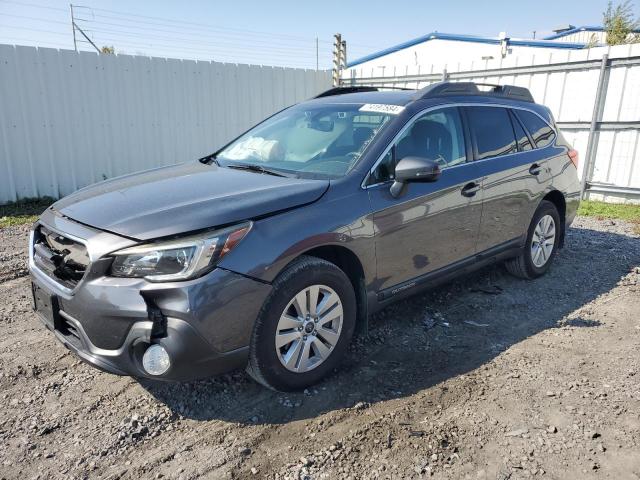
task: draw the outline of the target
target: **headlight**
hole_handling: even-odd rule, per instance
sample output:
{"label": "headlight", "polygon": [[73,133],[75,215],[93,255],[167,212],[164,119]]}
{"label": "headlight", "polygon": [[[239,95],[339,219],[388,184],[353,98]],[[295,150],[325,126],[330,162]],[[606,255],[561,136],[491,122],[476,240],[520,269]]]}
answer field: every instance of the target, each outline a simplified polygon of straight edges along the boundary
{"label": "headlight", "polygon": [[127,277],[144,278],[150,281],[166,281],[190,279],[204,274],[211,270],[220,259],[229,252],[241,241],[251,228],[251,222],[220,230],[212,231],[168,241],[164,241],[127,248],[113,253],[114,259],[111,268],[111,275],[119,277]]}

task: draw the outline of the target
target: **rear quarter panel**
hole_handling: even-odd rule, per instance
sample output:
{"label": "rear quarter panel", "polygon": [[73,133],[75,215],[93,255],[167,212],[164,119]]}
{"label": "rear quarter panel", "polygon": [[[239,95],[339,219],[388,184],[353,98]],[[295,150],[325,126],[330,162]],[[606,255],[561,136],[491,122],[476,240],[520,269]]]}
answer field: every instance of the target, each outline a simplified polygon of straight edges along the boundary
{"label": "rear quarter panel", "polygon": [[552,187],[556,190],[560,191],[565,196],[566,206],[565,224],[568,228],[575,218],[580,202],[580,193],[581,187],[577,169],[568,156],[568,152],[572,147],[566,140],[560,131],[556,128],[558,135],[556,141],[556,149],[561,150],[561,152],[552,157],[549,162],[550,171],[552,178]]}

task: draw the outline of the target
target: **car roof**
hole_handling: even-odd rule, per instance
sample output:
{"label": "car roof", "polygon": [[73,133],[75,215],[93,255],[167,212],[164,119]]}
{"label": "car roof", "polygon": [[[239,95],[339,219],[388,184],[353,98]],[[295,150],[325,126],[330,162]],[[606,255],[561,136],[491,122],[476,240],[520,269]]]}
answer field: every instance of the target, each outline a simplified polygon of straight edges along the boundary
{"label": "car roof", "polygon": [[[443,105],[454,103],[476,104],[480,106],[488,104],[500,104],[507,108],[511,107],[524,108],[535,112],[550,124],[554,125],[554,120],[550,110],[546,106],[536,103],[528,90],[521,87],[508,86],[497,86],[499,91],[492,93],[475,92],[469,83],[465,84],[459,83],[454,85],[441,82],[422,89],[375,90],[376,87],[360,87],[365,91],[350,92],[349,90],[358,87],[345,87],[345,93],[341,93],[339,88],[334,88],[325,92],[314,98],[299,103],[300,106],[312,105],[349,104],[377,104],[396,105],[405,107],[411,104],[424,105],[428,103]],[[469,90],[465,95],[464,90]],[[454,90],[450,90],[451,86]]]}
{"label": "car roof", "polygon": [[526,88],[518,86],[468,82],[451,82],[445,81],[431,84],[419,90],[409,89],[383,90],[391,87],[359,86],[345,86],[335,87],[321,93],[303,104],[383,104],[405,106],[411,103],[430,100],[436,100],[443,103],[447,101],[455,102],[457,97],[464,97],[465,101],[484,103],[489,99],[493,102],[501,103],[507,105],[519,104],[536,105],[531,92]]}

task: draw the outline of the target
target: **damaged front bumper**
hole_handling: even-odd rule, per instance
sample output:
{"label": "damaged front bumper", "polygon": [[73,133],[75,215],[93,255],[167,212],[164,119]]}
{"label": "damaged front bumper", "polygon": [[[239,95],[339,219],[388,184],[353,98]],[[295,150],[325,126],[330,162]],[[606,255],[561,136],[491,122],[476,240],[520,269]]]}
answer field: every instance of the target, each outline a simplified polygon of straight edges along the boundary
{"label": "damaged front bumper", "polygon": [[[271,289],[270,285],[218,268],[200,278],[182,282],[154,283],[141,279],[111,277],[107,275],[110,264],[109,252],[132,245],[135,241],[94,229],[57,215],[48,209],[36,225],[30,242],[29,269],[33,283],[34,305],[47,328],[52,331],[58,340],[83,360],[102,370],[117,374],[165,380],[184,381],[207,377],[243,366],[247,361],[250,336],[257,315]],[[43,264],[35,247],[40,223],[61,242],[68,239],[86,247],[89,260],[80,280],[61,281]],[[171,366],[162,376],[152,376],[142,366],[142,355],[151,344],[160,344],[170,356]]]}

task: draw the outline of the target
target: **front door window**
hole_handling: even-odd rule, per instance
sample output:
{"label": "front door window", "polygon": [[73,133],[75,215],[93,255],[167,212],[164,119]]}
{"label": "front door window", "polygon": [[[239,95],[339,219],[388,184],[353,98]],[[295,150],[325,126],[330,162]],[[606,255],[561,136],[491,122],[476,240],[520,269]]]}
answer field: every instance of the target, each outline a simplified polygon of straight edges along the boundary
{"label": "front door window", "polygon": [[400,159],[409,156],[421,157],[436,161],[442,170],[466,162],[466,155],[463,130],[459,110],[455,107],[429,112],[421,116],[411,124],[388,152],[374,171],[369,183],[373,184],[393,180],[395,172],[395,166]]}

